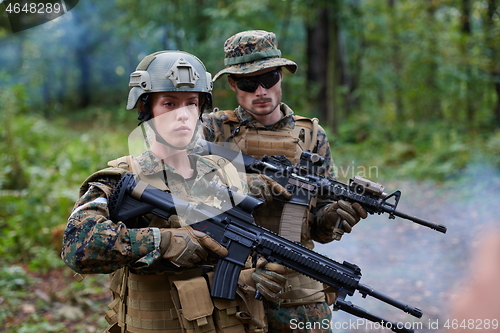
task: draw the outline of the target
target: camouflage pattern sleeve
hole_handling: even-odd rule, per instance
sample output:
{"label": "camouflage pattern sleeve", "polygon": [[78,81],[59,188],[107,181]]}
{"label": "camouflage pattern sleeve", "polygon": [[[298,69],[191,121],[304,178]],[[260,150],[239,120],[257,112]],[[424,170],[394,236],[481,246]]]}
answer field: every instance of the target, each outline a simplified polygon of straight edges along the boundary
{"label": "camouflage pattern sleeve", "polygon": [[202,118],[203,122],[202,123],[205,140],[211,142],[216,142],[220,141],[219,136],[223,135],[223,122],[220,117],[219,113],[214,111],[214,112],[202,114]]}
{"label": "camouflage pattern sleeve", "polygon": [[[320,243],[327,243],[334,240],[333,228],[324,228],[325,222],[324,211],[327,206],[333,202],[326,200],[318,200],[316,206],[316,211],[314,215],[314,219],[310,227],[312,239]],[[325,168],[325,172],[324,176],[329,177],[335,177],[331,152],[329,142],[324,129],[319,125],[317,136],[318,143],[317,148],[317,153],[325,158],[323,166]]]}
{"label": "camouflage pattern sleeve", "polygon": [[328,177],[329,176],[335,177],[333,170],[333,164],[331,152],[329,142],[326,133],[322,127],[318,124],[317,143],[318,141],[317,149],[316,153],[325,158],[324,164],[325,172],[324,176]]}
{"label": "camouflage pattern sleeve", "polygon": [[105,177],[89,183],[90,186],[87,191],[76,203],[73,211],[68,221],[64,234],[63,247],[61,256],[66,264],[75,271],[81,273],[110,273],[122,267],[129,266],[135,268],[147,267],[160,257],[159,245],[161,236],[158,228],[151,228],[129,229],[121,222],[115,223],[109,219],[109,213],[107,205],[108,200],[118,180]]}

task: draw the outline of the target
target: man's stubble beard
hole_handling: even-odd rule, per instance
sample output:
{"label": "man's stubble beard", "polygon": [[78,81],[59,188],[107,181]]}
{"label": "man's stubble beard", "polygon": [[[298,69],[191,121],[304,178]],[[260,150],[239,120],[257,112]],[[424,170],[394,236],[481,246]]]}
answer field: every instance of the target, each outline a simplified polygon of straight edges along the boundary
{"label": "man's stubble beard", "polygon": [[[280,88],[279,94],[277,96],[276,103],[271,106],[270,110],[265,113],[260,112],[256,111],[253,107],[246,109],[248,112],[255,116],[260,117],[266,116],[273,113],[276,109],[280,106],[282,97],[282,92]],[[264,98],[260,99],[256,99],[252,101],[252,106],[256,101],[263,100],[272,100],[271,98]]]}

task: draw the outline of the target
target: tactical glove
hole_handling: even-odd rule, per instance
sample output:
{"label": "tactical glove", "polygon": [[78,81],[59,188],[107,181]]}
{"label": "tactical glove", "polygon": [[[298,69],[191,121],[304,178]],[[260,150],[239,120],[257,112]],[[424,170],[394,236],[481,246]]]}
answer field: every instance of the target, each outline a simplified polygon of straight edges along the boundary
{"label": "tactical glove", "polygon": [[360,219],[364,219],[367,217],[367,213],[364,209],[359,203],[355,203],[351,204],[348,202],[340,200],[329,205],[325,209],[325,227],[329,228],[333,228],[336,235],[336,240],[340,240],[344,232],[349,233],[352,231],[352,227],[358,223]]}
{"label": "tactical glove", "polygon": [[252,274],[252,278],[256,283],[256,288],[269,303],[274,307],[278,307],[280,301],[278,298],[279,294],[284,290],[287,278],[284,276],[287,272],[287,268],[279,264],[273,263],[269,263],[264,259],[259,260],[256,270]]}
{"label": "tactical glove", "polygon": [[281,196],[285,199],[290,199],[291,193],[287,191],[284,187],[269,177],[265,175],[259,174],[247,174],[247,181],[249,189],[250,195],[251,195],[257,198],[263,198],[267,204],[273,201],[273,197]]}
{"label": "tactical glove", "polygon": [[191,227],[187,226],[188,227],[161,229],[161,237],[160,250],[163,257],[178,266],[187,267],[193,267],[196,262],[206,259],[208,255],[208,250],[222,257],[226,257],[229,251],[209,236],[199,231],[193,230]]}

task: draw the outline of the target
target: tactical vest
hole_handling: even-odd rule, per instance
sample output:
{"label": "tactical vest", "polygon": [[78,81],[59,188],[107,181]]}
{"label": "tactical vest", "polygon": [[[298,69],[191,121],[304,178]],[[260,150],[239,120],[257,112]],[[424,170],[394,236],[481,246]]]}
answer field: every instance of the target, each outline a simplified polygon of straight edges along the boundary
{"label": "tactical vest", "polygon": [[226,111],[219,111],[218,115],[222,116],[223,122],[224,139],[232,137],[242,151],[247,155],[257,158],[261,158],[265,155],[284,155],[292,161],[299,162],[301,151],[308,150],[313,151],[317,143],[318,123],[318,118],[308,118],[294,115],[295,123],[294,129],[281,129],[277,131],[272,131],[263,129],[239,127],[239,121],[234,111],[228,110]]}
{"label": "tactical vest", "polygon": [[[276,131],[239,126],[239,120],[233,110],[218,111],[218,115],[223,121],[224,141],[231,137],[244,154],[260,159],[265,155],[284,155],[295,164],[299,162],[302,151],[306,150],[315,151],[317,143],[318,119],[294,116],[296,126],[292,129],[280,129]],[[313,199],[308,207],[276,201],[271,204],[260,207],[254,215],[257,224],[276,233],[290,240],[300,242],[305,246],[312,249],[314,245],[310,233],[310,224],[313,217],[310,211],[315,202]],[[292,273],[287,276],[286,288],[280,297],[283,301],[280,306],[287,307],[325,301],[324,286],[320,283],[302,274]]]}
{"label": "tactical vest", "polygon": [[[118,270],[113,274],[110,285],[110,289],[113,293],[113,302],[109,304],[110,310],[106,312],[106,319],[110,325],[106,332],[113,333],[221,333],[234,333],[239,332],[262,333],[267,332],[267,326],[262,302],[254,299],[255,284],[251,276],[252,268],[242,270],[238,284],[237,297],[233,300],[211,299],[210,294],[210,288],[213,272],[206,273],[200,268],[185,270],[180,273],[174,272],[167,272],[163,274],[151,274],[147,275],[133,274],[127,267]],[[158,188],[167,191],[168,187],[161,179],[142,174],[140,166],[131,156],[126,156],[107,163],[111,167],[97,174],[104,175],[108,170],[114,173],[125,170],[139,175],[140,179]],[[158,219],[150,222],[156,226],[172,224],[164,220]],[[227,175],[230,171],[224,165],[222,174]],[[218,160],[219,168],[222,163]]]}
{"label": "tactical vest", "polygon": [[[232,137],[244,154],[260,159],[265,155],[284,155],[290,160],[295,163],[299,162],[302,151],[307,150],[314,151],[317,143],[318,120],[294,115],[295,125],[294,129],[282,129],[274,131],[253,128],[239,127],[239,121],[234,111],[228,110],[226,111],[219,111],[217,115],[223,120],[224,139]],[[312,249],[313,245],[309,230],[309,209],[305,210],[303,206],[288,204],[276,201],[272,205],[261,207],[255,215],[256,223],[293,241],[298,241]]]}

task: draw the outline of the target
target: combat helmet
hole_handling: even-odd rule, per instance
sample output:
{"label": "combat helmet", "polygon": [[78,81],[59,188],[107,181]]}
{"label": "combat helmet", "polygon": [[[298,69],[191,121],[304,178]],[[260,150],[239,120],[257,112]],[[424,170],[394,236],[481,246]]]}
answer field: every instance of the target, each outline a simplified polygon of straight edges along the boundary
{"label": "combat helmet", "polygon": [[[136,108],[139,100],[146,101],[149,93],[157,92],[174,91],[199,92],[203,94],[201,109],[202,112],[211,108],[212,102],[212,88],[213,86],[211,74],[207,72],[203,63],[195,56],[186,52],[180,51],[159,51],[145,57],[138,65],[135,71],[130,74],[130,78],[129,85],[130,89],[128,97],[127,108],[129,110]],[[139,113],[139,119],[144,122],[152,117],[150,109]]]}

